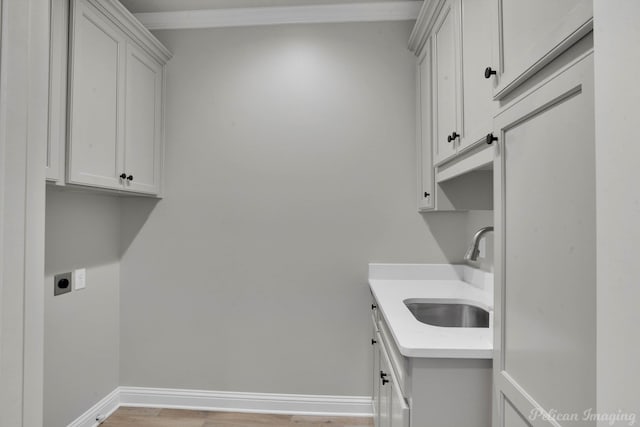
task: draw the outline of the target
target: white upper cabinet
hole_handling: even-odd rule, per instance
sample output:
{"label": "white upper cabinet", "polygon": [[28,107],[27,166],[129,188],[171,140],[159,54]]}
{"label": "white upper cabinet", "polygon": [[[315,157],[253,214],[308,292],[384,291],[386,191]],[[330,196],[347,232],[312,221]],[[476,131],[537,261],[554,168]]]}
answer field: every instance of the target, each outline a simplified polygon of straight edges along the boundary
{"label": "white upper cabinet", "polygon": [[72,0],[70,36],[68,135],[67,152],[67,183],[125,192],[155,195],[160,194],[163,156],[163,93],[164,67],[171,55],[117,0]]}
{"label": "white upper cabinet", "polygon": [[458,107],[459,77],[457,55],[458,57],[459,31],[457,13],[454,0],[447,0],[444,5],[435,23],[432,35],[433,63],[433,96],[434,150],[434,163],[440,163],[456,154],[456,146],[459,135]]}
{"label": "white upper cabinet", "polygon": [[593,0],[492,0],[494,4],[493,20],[495,52],[492,67],[498,71],[494,79],[496,99],[500,99],[534,74],[581,38],[593,29]]}
{"label": "white upper cabinet", "polygon": [[493,86],[485,77],[485,69],[492,64],[492,48],[491,29],[487,22],[491,22],[491,0],[446,0],[441,2],[441,7],[434,16],[428,38],[417,57],[422,58],[425,50],[431,49],[432,61],[432,100],[433,164],[440,165],[479,142],[484,141],[492,126],[492,118],[496,109],[492,96]]}
{"label": "white upper cabinet", "polygon": [[410,47],[417,54],[417,101],[418,210],[422,211],[486,209],[491,205],[491,189],[484,179],[464,179],[464,183],[440,185],[445,181],[490,164],[493,159],[492,147],[485,145],[487,135],[491,133],[493,116],[498,108],[492,96],[493,88],[491,80],[485,78],[485,70],[492,63],[492,48],[491,29],[487,22],[491,22],[491,0],[434,0],[424,4],[410,40]]}

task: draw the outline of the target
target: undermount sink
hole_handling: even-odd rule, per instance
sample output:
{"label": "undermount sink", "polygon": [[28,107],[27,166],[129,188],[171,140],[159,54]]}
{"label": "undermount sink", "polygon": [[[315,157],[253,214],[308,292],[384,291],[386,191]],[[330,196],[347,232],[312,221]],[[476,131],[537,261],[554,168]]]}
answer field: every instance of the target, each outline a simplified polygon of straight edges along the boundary
{"label": "undermount sink", "polygon": [[420,322],[434,326],[445,327],[489,328],[489,312],[480,307],[468,304],[458,303],[415,302],[415,301],[408,300],[404,302],[406,306],[416,319]]}

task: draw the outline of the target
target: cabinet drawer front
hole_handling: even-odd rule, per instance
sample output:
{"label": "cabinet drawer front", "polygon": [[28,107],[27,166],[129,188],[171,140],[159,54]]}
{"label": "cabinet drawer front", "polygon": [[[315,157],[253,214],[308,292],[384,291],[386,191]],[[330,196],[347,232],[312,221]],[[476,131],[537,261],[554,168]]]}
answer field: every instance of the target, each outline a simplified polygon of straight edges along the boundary
{"label": "cabinet drawer front", "polygon": [[123,172],[123,136],[121,131],[124,118],[123,98],[124,80],[124,59],[125,43],[123,34],[105,17],[91,5],[82,0],[76,0],[74,4],[72,37],[70,133],[69,154],[69,179],[71,183],[91,185],[114,189],[122,189],[122,183],[119,176]]}
{"label": "cabinet drawer front", "polygon": [[390,360],[392,369],[393,369],[397,379],[397,383],[403,394],[409,395],[409,385],[408,359],[402,355],[396,345],[391,333],[383,319],[380,319],[378,323],[381,337],[381,351],[386,352]]}

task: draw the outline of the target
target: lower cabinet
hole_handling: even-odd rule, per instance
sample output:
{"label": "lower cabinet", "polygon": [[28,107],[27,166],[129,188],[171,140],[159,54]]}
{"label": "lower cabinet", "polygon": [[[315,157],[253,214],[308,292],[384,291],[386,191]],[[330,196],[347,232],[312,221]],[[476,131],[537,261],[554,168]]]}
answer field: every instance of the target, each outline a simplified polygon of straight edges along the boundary
{"label": "lower cabinet", "polygon": [[492,361],[484,359],[454,359],[408,358],[401,355],[382,316],[377,313],[377,304],[374,303],[372,346],[373,360],[373,386],[374,426],[379,427],[485,427],[491,426],[491,399]]}
{"label": "lower cabinet", "polygon": [[379,386],[380,416],[378,421],[379,426],[390,427],[409,427],[410,424],[409,419],[409,407],[404,395],[402,393],[397,377],[395,376],[389,356],[385,350],[384,346],[380,346],[380,367]]}

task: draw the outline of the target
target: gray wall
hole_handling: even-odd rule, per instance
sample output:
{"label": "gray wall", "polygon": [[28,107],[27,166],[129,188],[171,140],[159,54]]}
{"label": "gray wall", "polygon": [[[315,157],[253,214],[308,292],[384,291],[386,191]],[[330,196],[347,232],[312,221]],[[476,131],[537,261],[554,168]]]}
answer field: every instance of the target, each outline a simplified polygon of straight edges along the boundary
{"label": "gray wall", "polygon": [[[68,424],[117,387],[119,378],[119,309],[120,201],[113,197],[56,190],[49,188],[47,192],[46,214],[45,311],[45,400],[45,427],[62,427]],[[53,297],[53,275],[83,267],[87,268],[87,288],[59,296]]]}
{"label": "gray wall", "polygon": [[[633,0],[606,1],[596,0],[594,6],[595,39],[596,159],[597,186],[596,190],[597,212],[597,369],[598,411],[602,413],[635,412],[636,424],[640,419],[640,363],[640,335],[638,331],[640,316],[638,305],[640,298],[640,269],[638,245],[640,238],[640,193],[637,186],[640,181],[640,146],[635,129],[640,117],[638,102],[640,94],[637,78],[640,73],[640,54],[636,46],[640,45],[640,29],[638,22],[640,3]],[[615,426],[629,426],[629,420],[619,420]],[[606,419],[598,424],[604,426],[611,425]]]}
{"label": "gray wall", "polygon": [[159,32],[158,36],[175,55],[167,71],[166,198],[156,205],[142,198],[123,201],[121,287],[121,385],[240,391],[343,395],[369,394],[369,317],[367,279],[367,262],[460,262],[468,241],[466,214],[418,214],[416,208],[414,58],[406,49],[411,23],[377,23],[369,24],[288,26]]}

